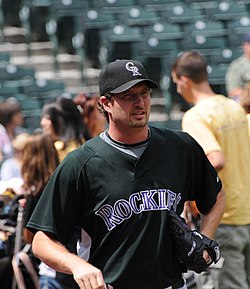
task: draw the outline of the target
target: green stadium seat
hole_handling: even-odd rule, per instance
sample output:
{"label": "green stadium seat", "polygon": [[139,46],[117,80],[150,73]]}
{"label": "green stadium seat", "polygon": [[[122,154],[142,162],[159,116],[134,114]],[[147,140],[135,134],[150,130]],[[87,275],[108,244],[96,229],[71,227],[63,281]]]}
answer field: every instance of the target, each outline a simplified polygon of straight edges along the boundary
{"label": "green stadium seat", "polygon": [[55,98],[62,94],[65,90],[65,86],[63,82],[49,80],[43,79],[36,79],[36,82],[35,82],[30,85],[23,87],[23,93],[26,95],[31,99],[33,99],[38,100],[41,105],[42,105],[47,101]]}
{"label": "green stadium seat", "polygon": [[171,9],[171,8],[179,3],[180,3],[181,6],[185,1],[179,0],[143,0],[139,0],[137,1],[140,6],[145,8],[146,9],[150,11],[158,11],[167,10]]}
{"label": "green stadium seat", "polygon": [[10,54],[7,52],[0,52],[0,66],[6,66],[10,61]]}
{"label": "green stadium seat", "polygon": [[228,64],[211,64],[207,66],[208,75],[208,79],[210,84],[212,88],[216,93],[220,93],[226,95],[225,82],[225,76],[228,66]]}
{"label": "green stadium seat", "polygon": [[213,8],[217,6],[217,1],[215,0],[186,0],[186,3],[189,5],[194,9],[200,9]]}
{"label": "green stadium seat", "polygon": [[229,31],[228,36],[230,44],[233,47],[238,47],[242,45],[243,35],[249,33],[250,29],[250,16],[243,16],[237,19],[234,19],[226,21],[226,25]]}
{"label": "green stadium seat", "polygon": [[54,0],[52,1],[51,2],[51,12],[53,15],[51,16],[58,18],[69,16],[71,17],[80,16],[82,15],[85,9],[88,9],[88,3],[87,1],[79,0]]}
{"label": "green stadium seat", "polygon": [[163,22],[159,21],[152,25],[148,25],[143,28],[144,34],[148,37],[154,37],[158,39],[179,39],[183,38],[184,34],[184,33],[180,24]]}
{"label": "green stadium seat", "polygon": [[224,84],[225,82],[225,76],[228,66],[228,64],[216,64],[218,65],[212,64],[214,65],[208,65],[208,69],[207,67],[208,73],[208,78],[210,83],[213,84]]}
{"label": "green stadium seat", "polygon": [[20,87],[21,88],[26,85],[28,85],[34,82],[35,80],[35,72],[34,68],[30,68],[14,65],[9,63],[6,66],[0,67],[0,71],[1,81],[4,81],[5,85],[8,86]]}
{"label": "green stadium seat", "polygon": [[102,12],[95,9],[88,9],[84,11],[84,16],[82,24],[84,30],[93,29],[103,29],[109,27],[111,27],[118,23],[118,22],[115,18],[114,14],[106,13],[102,13]]}
{"label": "green stadium seat", "polygon": [[100,10],[100,8],[103,13],[107,12],[108,13],[118,13],[122,11],[124,12],[131,9],[131,7],[135,6],[135,1],[133,0],[112,0],[114,1],[106,0],[93,0],[95,8],[98,10]]}
{"label": "green stadium seat", "polygon": [[158,39],[179,39],[183,38],[184,34],[184,33],[180,24],[175,23],[171,23],[163,22],[159,21],[151,25],[148,25],[142,28],[146,36],[149,37],[155,37]]}
{"label": "green stadium seat", "polygon": [[225,21],[226,20],[230,20],[239,18],[243,16],[249,16],[249,12],[246,5],[244,3],[240,2],[223,0],[222,1],[218,1],[216,7],[208,8],[205,9],[206,15],[212,20],[221,20]]}
{"label": "green stadium seat", "polygon": [[222,21],[206,20],[197,20],[196,22],[190,23],[184,25],[184,30],[188,38],[191,35],[203,35],[207,37],[216,36],[223,36],[227,35],[228,32],[224,25]]}
{"label": "green stadium seat", "polygon": [[14,97],[20,92],[18,88],[19,87],[11,86],[12,87],[7,86],[3,83],[0,83],[0,96],[5,99],[9,97]]}
{"label": "green stadium seat", "polygon": [[118,14],[118,18],[120,22],[121,23],[122,23],[129,26],[144,26],[153,24],[160,21],[160,18],[158,14],[154,11],[149,11],[142,8],[138,6],[134,6],[127,11],[124,11],[126,12],[120,11]]}
{"label": "green stadium seat", "polygon": [[82,22],[82,30],[84,34],[85,46],[85,56],[88,60],[92,67],[100,67],[100,62],[106,61],[104,56],[101,54],[99,57],[99,52],[101,48],[100,31],[113,27],[118,24],[118,22],[115,17],[115,14],[111,13],[103,13],[102,10],[98,10],[95,8],[90,8],[84,11],[84,16]]}
{"label": "green stadium seat", "polygon": [[192,37],[190,37],[183,40],[182,44],[183,50],[196,50],[200,52],[205,55],[212,55],[217,54],[222,50],[226,48],[227,48],[227,42],[225,37],[218,36],[216,37],[207,37],[203,35],[197,35]]}
{"label": "green stadium seat", "polygon": [[105,64],[105,61],[108,62],[111,60],[114,60],[118,58],[131,58],[132,54],[131,49],[132,45],[136,45],[144,39],[144,35],[142,29],[139,27],[132,27],[125,25],[117,25],[112,28],[104,29],[100,31],[100,38],[101,44],[100,53],[103,53],[104,57],[102,64]]}
{"label": "green stadium seat", "polygon": [[159,39],[155,37],[151,37],[149,38],[148,38],[143,42],[138,45],[135,45],[135,47],[138,46],[138,50],[142,52],[140,53],[147,55],[151,55],[152,57],[157,56],[155,57],[162,56],[163,56],[169,52],[171,52],[175,53],[180,50],[178,41],[174,39],[169,40],[167,39]]}
{"label": "green stadium seat", "polygon": [[210,60],[212,64],[228,64],[232,62],[234,60],[241,56],[242,56],[242,49],[240,48],[227,48],[220,50],[219,53],[215,54],[210,56]]}
{"label": "green stadium seat", "polygon": [[40,102],[36,99],[34,99],[27,97],[28,98],[24,98],[20,103],[22,108],[22,112],[24,117],[24,127],[28,129],[28,130],[32,132],[34,130],[38,128],[40,128],[40,123],[41,109],[42,107]]}
{"label": "green stadium seat", "polygon": [[202,9],[194,9],[190,6],[184,3],[179,3],[175,5],[169,10],[163,11],[161,13],[162,18],[167,22],[174,23],[184,23],[193,22],[201,19],[205,19],[205,15]]}

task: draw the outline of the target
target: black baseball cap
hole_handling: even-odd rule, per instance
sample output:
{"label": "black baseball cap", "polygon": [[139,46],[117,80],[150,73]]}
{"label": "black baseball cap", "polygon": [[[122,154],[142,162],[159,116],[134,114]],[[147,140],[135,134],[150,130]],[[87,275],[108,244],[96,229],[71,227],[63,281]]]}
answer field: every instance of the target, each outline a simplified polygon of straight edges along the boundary
{"label": "black baseball cap", "polygon": [[123,92],[127,90],[137,84],[141,82],[147,82],[150,88],[158,88],[158,84],[154,81],[148,78],[146,71],[143,65],[139,62],[134,60],[129,60],[124,59],[120,60],[117,60],[108,64],[99,74],[99,87],[100,95],[104,96],[110,93],[115,94]]}

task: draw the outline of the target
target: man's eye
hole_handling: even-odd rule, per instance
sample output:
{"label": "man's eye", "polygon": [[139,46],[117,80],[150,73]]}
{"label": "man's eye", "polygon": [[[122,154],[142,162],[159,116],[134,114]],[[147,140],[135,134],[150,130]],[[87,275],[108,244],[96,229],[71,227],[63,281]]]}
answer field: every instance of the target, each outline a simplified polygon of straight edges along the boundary
{"label": "man's eye", "polygon": [[126,93],[128,94],[124,94],[122,98],[126,100],[130,99],[134,96],[133,95],[132,93]]}

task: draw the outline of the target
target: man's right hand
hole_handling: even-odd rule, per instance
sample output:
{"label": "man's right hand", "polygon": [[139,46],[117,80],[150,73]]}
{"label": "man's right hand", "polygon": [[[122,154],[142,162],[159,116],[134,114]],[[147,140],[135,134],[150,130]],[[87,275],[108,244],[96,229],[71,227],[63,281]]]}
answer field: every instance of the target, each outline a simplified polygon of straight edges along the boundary
{"label": "man's right hand", "polygon": [[107,288],[101,271],[97,268],[88,263],[83,260],[82,260],[81,264],[76,264],[72,270],[73,274],[73,276],[76,282],[81,289],[105,289]]}

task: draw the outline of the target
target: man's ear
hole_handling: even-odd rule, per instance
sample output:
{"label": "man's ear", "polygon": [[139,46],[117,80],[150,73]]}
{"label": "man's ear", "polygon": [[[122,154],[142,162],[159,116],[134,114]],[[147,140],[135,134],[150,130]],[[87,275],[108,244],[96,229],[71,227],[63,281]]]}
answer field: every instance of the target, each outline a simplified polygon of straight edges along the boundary
{"label": "man's ear", "polygon": [[110,111],[111,103],[112,102],[108,99],[106,98],[108,97],[102,96],[100,97],[100,101],[104,109],[108,112]]}
{"label": "man's ear", "polygon": [[180,76],[180,80],[184,82],[186,85],[188,83],[189,79],[188,77],[184,76]]}

